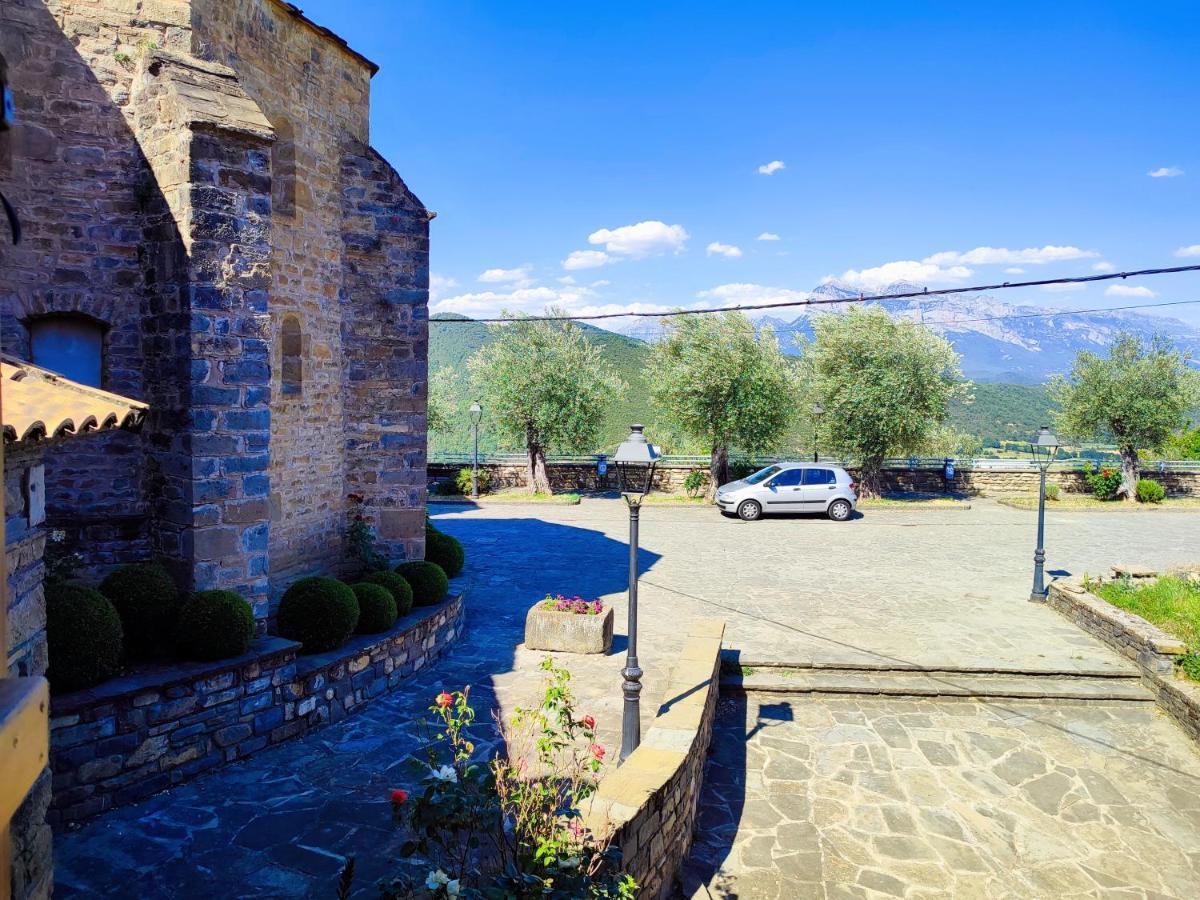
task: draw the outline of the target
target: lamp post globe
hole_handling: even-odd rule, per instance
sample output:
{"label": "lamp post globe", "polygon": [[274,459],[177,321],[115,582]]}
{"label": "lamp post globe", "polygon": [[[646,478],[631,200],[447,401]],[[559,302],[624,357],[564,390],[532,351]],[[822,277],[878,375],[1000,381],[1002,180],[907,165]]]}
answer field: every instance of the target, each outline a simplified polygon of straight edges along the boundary
{"label": "lamp post globe", "polygon": [[476,401],[471,404],[468,411],[473,433],[473,447],[471,493],[472,499],[478,499],[478,467],[479,445],[479,427],[482,417],[482,406]]}
{"label": "lamp post globe", "polygon": [[640,744],[640,697],[642,672],[637,657],[638,543],[638,528],[642,501],[652,488],[655,467],[660,457],[659,451],[645,439],[642,425],[631,425],[630,435],[618,448],[612,460],[617,470],[620,490],[628,506],[630,520],[628,602],[628,639],[626,663],[622,670],[624,702],[620,759],[622,763]]}
{"label": "lamp post globe", "polygon": [[1059,440],[1048,426],[1042,426],[1030,442],[1033,455],[1040,472],[1037,538],[1034,559],[1034,568],[1033,583],[1030,598],[1034,602],[1044,602],[1049,594],[1044,582],[1044,564],[1045,560],[1044,535],[1046,487],[1048,469],[1059,449]]}

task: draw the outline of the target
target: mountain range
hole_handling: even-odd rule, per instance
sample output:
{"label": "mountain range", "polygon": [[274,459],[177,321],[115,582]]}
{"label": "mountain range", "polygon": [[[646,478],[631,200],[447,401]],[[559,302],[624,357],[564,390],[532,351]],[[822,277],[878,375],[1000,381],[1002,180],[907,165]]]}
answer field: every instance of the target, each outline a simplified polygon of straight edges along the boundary
{"label": "mountain range", "polygon": [[[1179,320],[1132,311],[1082,312],[1010,303],[983,292],[934,298],[882,301],[877,304],[894,317],[921,322],[950,341],[962,358],[963,375],[974,381],[1043,385],[1053,375],[1068,372],[1076,354],[1082,350],[1104,353],[1119,332],[1129,332],[1147,339],[1158,333],[1171,338],[1177,347],[1200,358],[1200,329]],[[803,309],[796,317],[768,316],[758,320],[775,328],[786,352],[799,353],[799,339],[812,337],[812,316],[847,309],[846,305],[835,303]],[[810,293],[823,299],[854,300],[860,292],[832,281],[816,288]],[[923,288],[903,281],[884,287],[878,294],[919,292]]]}

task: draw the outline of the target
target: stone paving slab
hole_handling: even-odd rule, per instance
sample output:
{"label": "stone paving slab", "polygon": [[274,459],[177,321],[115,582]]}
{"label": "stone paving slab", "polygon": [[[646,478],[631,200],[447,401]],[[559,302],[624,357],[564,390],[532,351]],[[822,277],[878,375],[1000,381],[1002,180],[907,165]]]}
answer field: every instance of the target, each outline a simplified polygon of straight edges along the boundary
{"label": "stone paving slab", "polygon": [[686,896],[767,900],[801,898],[953,897],[958,898],[1195,897],[1200,877],[1200,751],[1155,707],[1145,704],[801,697],[751,696],[721,699],[702,799],[696,843],[686,871]]}

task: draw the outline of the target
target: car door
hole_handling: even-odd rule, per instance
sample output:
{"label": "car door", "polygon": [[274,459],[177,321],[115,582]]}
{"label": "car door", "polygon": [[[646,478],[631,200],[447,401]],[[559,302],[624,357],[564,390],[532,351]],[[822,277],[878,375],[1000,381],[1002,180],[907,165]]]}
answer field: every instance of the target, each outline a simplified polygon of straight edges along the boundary
{"label": "car door", "polygon": [[805,468],[803,472],[801,495],[802,499],[802,510],[812,512],[823,512],[830,501],[835,495],[837,488],[836,475],[833,470],[821,468]]}
{"label": "car door", "polygon": [[761,501],[765,512],[796,512],[802,510],[802,475],[804,470],[799,468],[784,469],[773,477],[762,492]]}

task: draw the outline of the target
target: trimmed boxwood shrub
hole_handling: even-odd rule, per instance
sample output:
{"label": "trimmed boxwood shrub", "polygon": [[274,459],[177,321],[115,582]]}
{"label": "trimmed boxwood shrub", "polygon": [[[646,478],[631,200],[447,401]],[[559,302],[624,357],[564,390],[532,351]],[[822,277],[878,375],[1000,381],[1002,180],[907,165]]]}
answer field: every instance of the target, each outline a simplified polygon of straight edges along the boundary
{"label": "trimmed boxwood shrub", "polygon": [[250,604],[240,595],[230,590],[208,590],[196,594],[183,605],[176,628],[176,646],[184,658],[202,661],[218,660],[242,655],[247,651],[255,630],[255,620]]}
{"label": "trimmed boxwood shrub", "polygon": [[360,615],[356,631],[360,634],[374,634],[389,630],[398,619],[397,604],[392,592],[381,584],[365,581],[351,585],[359,604]]}
{"label": "trimmed boxwood shrub", "polygon": [[123,634],[121,620],[112,603],[103,595],[94,589],[79,585],[52,582],[45,585],[49,661],[48,679],[56,692],[76,690],[96,685],[114,676],[118,672],[122,651]]}
{"label": "trimmed boxwood shrub", "polygon": [[444,570],[435,563],[427,561],[413,561],[402,563],[394,570],[406,579],[412,589],[415,606],[425,606],[439,603],[449,591],[448,579]]}
{"label": "trimmed boxwood shrub", "polygon": [[438,564],[443,570],[449,579],[461,573],[465,563],[465,554],[461,543],[455,538],[440,531],[430,525],[426,529],[426,543],[425,560]]}
{"label": "trimmed boxwood shrub", "polygon": [[355,592],[344,583],[328,577],[314,576],[301,579],[291,585],[281,599],[277,617],[277,629],[281,636],[301,643],[305,653],[323,652],[337,648],[352,634],[357,624],[360,612]]}
{"label": "trimmed boxwood shrub", "polygon": [[388,570],[383,570],[370,573],[363,577],[362,581],[383,587],[391,594],[396,605],[397,617],[405,615],[412,609],[414,602],[413,590],[408,581],[396,573]]}
{"label": "trimmed boxwood shrub", "polygon": [[132,659],[150,659],[161,656],[169,651],[180,606],[176,585],[166,570],[156,564],[129,564],[115,570],[100,583],[99,591],[111,601],[121,619],[126,655]]}

